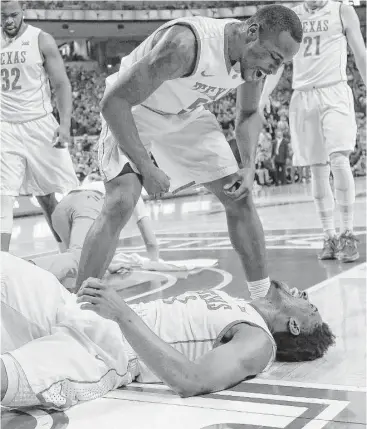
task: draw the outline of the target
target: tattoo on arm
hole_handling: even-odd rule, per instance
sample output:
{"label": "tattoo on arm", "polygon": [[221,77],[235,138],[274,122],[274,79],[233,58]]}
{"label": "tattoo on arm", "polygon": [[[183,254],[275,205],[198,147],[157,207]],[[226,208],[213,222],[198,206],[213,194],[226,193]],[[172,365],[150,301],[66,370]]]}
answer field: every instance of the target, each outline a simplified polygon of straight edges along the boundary
{"label": "tattoo on arm", "polygon": [[133,106],[141,103],[147,98],[166,81],[183,77],[189,75],[192,71],[195,65],[196,57],[196,39],[194,34],[189,28],[182,26],[173,26],[157,37],[151,50],[139,61],[123,73],[121,73],[116,83],[111,88],[111,92],[116,96],[123,99]]}

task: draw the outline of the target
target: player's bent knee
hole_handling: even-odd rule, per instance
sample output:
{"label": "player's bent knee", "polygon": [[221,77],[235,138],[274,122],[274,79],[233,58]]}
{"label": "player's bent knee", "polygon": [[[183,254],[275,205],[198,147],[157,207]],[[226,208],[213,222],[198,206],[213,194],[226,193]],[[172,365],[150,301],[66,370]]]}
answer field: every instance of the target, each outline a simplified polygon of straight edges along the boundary
{"label": "player's bent knee", "polygon": [[134,209],[136,202],[134,196],[130,194],[125,193],[118,189],[115,189],[107,195],[106,193],[105,203],[102,211],[102,215],[114,220],[123,219],[127,215],[131,215]]}
{"label": "player's bent knee", "polygon": [[335,194],[336,201],[341,205],[349,206],[355,202],[355,187],[354,180],[349,160],[349,152],[336,152],[330,155],[330,161],[331,169],[334,178]]}
{"label": "player's bent knee", "polygon": [[12,230],[13,222],[13,211],[14,197],[5,195],[1,195],[0,204],[0,232],[3,233],[7,234],[11,234]]}

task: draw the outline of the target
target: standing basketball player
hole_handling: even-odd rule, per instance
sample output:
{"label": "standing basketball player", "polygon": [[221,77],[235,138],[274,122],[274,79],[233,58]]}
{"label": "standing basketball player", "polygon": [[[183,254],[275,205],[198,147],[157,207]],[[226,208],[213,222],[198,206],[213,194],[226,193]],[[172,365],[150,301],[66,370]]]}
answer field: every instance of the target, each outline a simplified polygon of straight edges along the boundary
{"label": "standing basketball player", "polygon": [[[67,147],[70,137],[69,131],[70,127],[72,104],[71,89],[58,48],[52,36],[24,22],[23,11],[18,1],[2,1],[1,8],[1,119],[1,185],[0,189],[1,199],[1,250],[9,251],[13,220],[13,199],[20,194],[31,194],[35,195],[43,210],[56,239],[61,242],[52,228],[51,215],[57,203],[54,192],[63,193],[72,188],[77,186],[78,182]],[[52,114],[49,79],[54,87],[60,116],[60,126]]]}
{"label": "standing basketball player", "polygon": [[[342,262],[352,262],[360,258],[356,244],[357,240],[353,233],[353,220],[355,196],[355,185],[349,161],[349,156],[355,145],[356,135],[356,125],[352,92],[347,83],[346,67],[347,63],[347,43],[353,52],[359,72],[366,84],[366,52],[358,17],[353,7],[331,1],[307,1],[293,9],[302,21],[304,35],[302,47],[293,60],[293,86],[294,92],[290,104],[289,117],[292,147],[294,152],[294,165],[311,165],[313,196],[325,235],[323,248],[318,258],[322,260],[339,258]],[[283,69],[282,67],[275,76],[266,78],[260,106],[260,112],[269,107],[269,97],[280,79]],[[333,175],[335,188],[335,199],[340,209],[341,219],[341,236],[337,238],[334,221],[334,199],[329,179],[331,170]]]}
{"label": "standing basketball player", "polygon": [[[203,184],[216,195],[225,207],[230,238],[233,246],[240,256],[245,269],[252,299],[267,294],[270,283],[266,266],[264,234],[251,194],[254,177],[256,148],[262,121],[257,111],[264,74],[275,73],[283,62],[291,60],[298,50],[302,35],[301,23],[296,14],[286,7],[273,5],[261,9],[248,21],[214,19],[201,17],[183,18],[166,23],[149,37],[128,56],[122,60],[120,71],[107,79],[107,88],[101,104],[104,120],[99,149],[100,167],[106,183],[106,198],[103,210],[89,231],[83,248],[77,281],[77,287],[88,277],[102,277],[116,249],[120,231],[130,217],[143,185],[150,195],[160,196],[169,190],[190,183]],[[203,106],[220,98],[238,86],[236,135],[243,167],[240,169],[215,117]],[[155,167],[149,155],[150,149],[160,168]]]}

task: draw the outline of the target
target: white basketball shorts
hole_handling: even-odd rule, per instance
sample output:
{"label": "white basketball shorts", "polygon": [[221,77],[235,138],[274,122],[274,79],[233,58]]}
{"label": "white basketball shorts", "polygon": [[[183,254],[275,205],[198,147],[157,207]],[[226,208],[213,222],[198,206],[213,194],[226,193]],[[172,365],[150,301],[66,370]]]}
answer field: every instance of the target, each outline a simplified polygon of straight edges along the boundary
{"label": "white basketball shorts", "polygon": [[290,104],[289,119],[292,149],[294,153],[293,158],[293,165],[302,166],[327,163],[331,153],[339,151],[352,151],[355,146],[357,129],[355,117],[353,95],[349,86],[345,81],[331,86],[304,91],[294,90]]}
{"label": "white basketball shorts", "polygon": [[54,192],[65,193],[79,185],[68,149],[57,149],[53,147],[53,137],[58,124],[53,115],[50,114],[39,119],[23,123],[17,123],[1,122],[1,182],[0,191],[2,195],[14,196],[31,194],[37,196],[47,195]]}
{"label": "white basketball shorts", "polygon": [[[213,181],[235,173],[238,169],[237,163],[230,147],[224,136],[215,116],[207,110],[203,109],[194,113],[179,115],[161,115],[141,105],[133,108],[133,116],[141,139],[147,151],[152,153],[159,166],[171,179],[171,191],[190,183],[199,184]],[[134,171],[138,172],[136,166],[127,158],[122,149],[114,139],[106,123],[102,117],[102,130],[99,145],[99,159],[100,169],[105,181],[109,181],[118,176],[125,164],[129,161]]]}

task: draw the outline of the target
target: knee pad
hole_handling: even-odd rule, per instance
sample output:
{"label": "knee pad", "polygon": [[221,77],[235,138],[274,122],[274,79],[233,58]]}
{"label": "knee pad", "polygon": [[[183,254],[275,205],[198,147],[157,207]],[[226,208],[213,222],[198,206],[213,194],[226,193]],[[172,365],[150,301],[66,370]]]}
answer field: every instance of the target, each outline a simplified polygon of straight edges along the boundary
{"label": "knee pad", "polygon": [[334,199],[331,188],[329,178],[330,180],[330,165],[326,164],[324,165],[315,165],[311,166],[311,173],[312,193],[318,208],[321,211],[334,210]]}
{"label": "knee pad", "polygon": [[335,191],[335,197],[338,204],[346,206],[354,204],[355,200],[355,185],[353,176],[352,171],[350,166],[349,157],[340,153],[333,153],[330,157],[331,170],[333,174]]}
{"label": "knee pad", "polygon": [[1,195],[0,204],[0,232],[2,233],[11,234],[13,225],[13,210],[14,198],[13,196]]}

